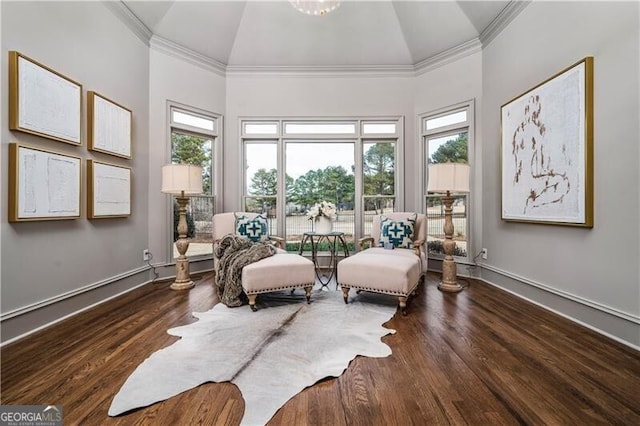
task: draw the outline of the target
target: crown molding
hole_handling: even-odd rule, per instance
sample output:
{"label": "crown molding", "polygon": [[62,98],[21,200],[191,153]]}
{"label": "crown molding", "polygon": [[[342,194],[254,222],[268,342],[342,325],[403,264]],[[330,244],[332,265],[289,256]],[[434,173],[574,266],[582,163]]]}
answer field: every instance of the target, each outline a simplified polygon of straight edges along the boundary
{"label": "crown molding", "polygon": [[415,68],[411,65],[355,65],[333,66],[235,66],[227,66],[227,76],[233,77],[254,76],[276,77],[280,76],[297,77],[406,77],[415,75]]}
{"label": "crown molding", "polygon": [[119,0],[115,1],[103,0],[102,3],[134,33],[145,45],[149,46],[150,40],[153,35],[152,31],[121,1]]}
{"label": "crown molding", "polygon": [[435,69],[480,51],[482,50],[482,44],[479,38],[475,38],[473,39],[425,59],[415,64],[415,74],[419,75]]}
{"label": "crown molding", "polygon": [[518,16],[531,2],[530,0],[511,0],[498,15],[481,33],[479,37],[483,47],[487,46],[490,42]]}
{"label": "crown molding", "polygon": [[150,40],[150,47],[153,49],[201,67],[207,70],[212,71],[224,77],[228,68],[225,64],[207,56],[201,54],[157,35],[153,35]]}
{"label": "crown molding", "polygon": [[102,0],[102,3],[147,45],[156,50],[226,77],[261,76],[320,77],[403,77],[420,75],[482,50],[486,46],[523,10],[528,6],[531,0],[511,0],[500,13],[482,32],[478,37],[425,59],[412,65],[349,65],[327,66],[276,66],[228,65],[157,35],[153,34],[122,1]]}

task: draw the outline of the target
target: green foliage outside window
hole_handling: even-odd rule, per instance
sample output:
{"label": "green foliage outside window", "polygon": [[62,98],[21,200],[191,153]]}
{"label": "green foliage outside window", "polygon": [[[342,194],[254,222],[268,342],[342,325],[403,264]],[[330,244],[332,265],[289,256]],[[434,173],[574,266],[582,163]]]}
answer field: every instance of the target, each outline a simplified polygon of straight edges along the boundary
{"label": "green foliage outside window", "polygon": [[211,173],[212,159],[212,143],[211,139],[195,136],[174,132],[172,132],[172,163],[177,164],[189,164],[199,166],[203,168],[203,194],[212,194],[212,177]]}
{"label": "green foliage outside window", "polygon": [[[298,253],[300,249],[300,241],[295,242],[286,242],[286,251],[289,252]],[[315,245],[317,246],[317,252],[325,252],[330,251],[332,244],[326,241],[323,241]],[[348,251],[353,254],[355,251],[355,243],[351,241],[347,241],[347,247]],[[306,241],[303,247],[303,252],[311,252],[312,250],[311,243]],[[339,257],[343,254],[341,246],[338,246],[337,253]]]}
{"label": "green foliage outside window", "polygon": [[364,157],[364,195],[394,195],[395,191],[394,145],[390,143],[376,143],[366,150]]}
{"label": "green foliage outside window", "polygon": [[[442,241],[438,240],[431,240],[433,241],[428,241],[427,245],[429,253],[440,254],[444,254],[444,246]],[[455,244],[454,248],[453,255],[461,257],[467,257],[467,251]]]}
{"label": "green foliage outside window", "polygon": [[453,162],[464,163],[468,162],[468,133],[464,133],[459,135],[454,139],[449,140],[443,144],[434,152],[429,160],[432,163],[438,163]]}
{"label": "green foliage outside window", "polygon": [[[186,214],[187,228],[188,228],[187,235],[188,238],[194,238],[196,230],[195,222],[191,213],[187,212]],[[174,242],[178,240],[179,235],[177,231],[177,227],[179,222],[179,206],[177,202],[174,202],[173,209],[174,224],[173,226],[174,232],[174,236],[173,240]]]}

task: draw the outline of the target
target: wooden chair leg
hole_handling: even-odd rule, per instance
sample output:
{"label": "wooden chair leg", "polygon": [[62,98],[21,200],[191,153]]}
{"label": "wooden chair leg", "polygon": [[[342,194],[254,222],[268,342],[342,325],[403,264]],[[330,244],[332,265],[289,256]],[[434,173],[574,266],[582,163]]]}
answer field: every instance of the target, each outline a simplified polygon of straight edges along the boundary
{"label": "wooden chair leg", "polygon": [[407,308],[407,297],[403,296],[400,296],[399,299],[399,304],[402,315],[407,315],[406,306]]}
{"label": "wooden chair leg", "polygon": [[311,300],[310,302],[311,296],[311,292],[313,287],[312,285],[304,288],[305,289],[305,293],[308,305],[309,303],[310,305]]}
{"label": "wooden chair leg", "polygon": [[348,294],[350,290],[350,287],[341,286],[343,294],[343,297],[345,304],[348,304]]}
{"label": "wooden chair leg", "polygon": [[250,294],[248,295],[249,301],[249,305],[251,309],[253,312],[257,311],[256,302],[256,300],[257,294]]}

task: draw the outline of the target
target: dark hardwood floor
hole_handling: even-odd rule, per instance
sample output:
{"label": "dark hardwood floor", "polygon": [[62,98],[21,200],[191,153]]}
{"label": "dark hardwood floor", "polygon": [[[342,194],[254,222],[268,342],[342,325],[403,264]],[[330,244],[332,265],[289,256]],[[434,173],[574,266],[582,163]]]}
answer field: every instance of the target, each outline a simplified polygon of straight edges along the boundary
{"label": "dark hardwood floor", "polygon": [[[333,425],[518,424],[585,425],[599,424],[640,425],[640,353],[482,282],[470,280],[470,286],[459,294],[443,294],[436,289],[438,275],[429,273],[426,286],[410,304],[407,317],[397,315],[386,325],[398,332],[383,339],[393,350],[391,357],[379,359],[357,357],[340,378],[324,380],[295,396],[275,414],[270,425]],[[206,276],[189,292],[172,292],[165,284],[150,284],[1,349],[1,404],[62,404],[65,425],[135,425],[239,424],[245,406],[239,390],[230,383],[209,383],[157,404],[111,419],[106,413],[113,397],[136,366],[155,351],[178,339],[165,333],[168,328],[196,321],[191,312],[208,310],[217,302],[211,276]],[[317,327],[340,326],[327,323]]]}

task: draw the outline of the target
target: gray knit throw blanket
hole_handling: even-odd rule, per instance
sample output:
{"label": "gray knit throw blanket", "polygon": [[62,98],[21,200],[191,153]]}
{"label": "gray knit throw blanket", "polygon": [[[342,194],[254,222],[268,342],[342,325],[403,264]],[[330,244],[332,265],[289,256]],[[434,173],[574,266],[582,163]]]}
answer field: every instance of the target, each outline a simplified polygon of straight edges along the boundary
{"label": "gray knit throw blanket", "polygon": [[244,294],[241,281],[242,268],[247,265],[273,255],[276,253],[276,248],[268,242],[253,242],[246,238],[232,234],[228,234],[221,239],[215,250],[214,255],[216,259],[216,283],[219,300],[227,306],[232,307],[240,306],[247,301],[246,295]]}

